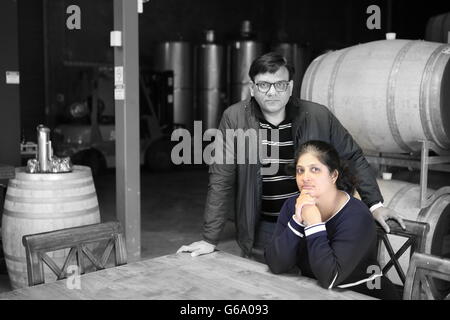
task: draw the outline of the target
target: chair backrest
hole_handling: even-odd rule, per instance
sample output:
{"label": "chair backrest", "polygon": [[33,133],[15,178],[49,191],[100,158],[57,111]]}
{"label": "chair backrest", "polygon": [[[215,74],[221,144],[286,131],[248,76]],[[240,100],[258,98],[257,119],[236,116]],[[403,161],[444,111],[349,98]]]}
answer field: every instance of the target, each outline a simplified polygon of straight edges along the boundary
{"label": "chair backrest", "polygon": [[448,299],[449,295],[441,297],[436,297],[436,291],[433,287],[433,279],[441,279],[450,282],[450,259],[446,259],[432,255],[420,253],[414,253],[410,261],[407,275],[407,279],[405,284],[403,298],[405,300],[420,300]]}
{"label": "chair backrest", "polygon": [[[404,286],[406,279],[405,273],[408,271],[403,269],[399,262],[400,257],[410,248],[410,257],[415,252],[423,252],[425,245],[425,238],[429,229],[429,224],[412,220],[404,219],[406,229],[404,231],[397,222],[389,220],[387,222],[390,228],[390,234],[407,238],[406,242],[395,252],[389,240],[388,235],[384,230],[384,229],[377,224],[378,241],[377,242],[379,258],[380,256],[381,243],[383,243],[389,255],[390,259],[385,265],[382,270],[383,274],[386,274],[393,266]],[[404,290],[400,287],[400,291]]]}
{"label": "chair backrest", "polygon": [[[119,222],[107,222],[70,228],[23,236],[22,240],[26,250],[28,280],[29,286],[40,284],[45,282],[44,269],[44,263],[52,270],[59,280],[67,277],[67,269],[74,257],[80,274],[86,273],[86,263],[90,263],[96,271],[105,268],[112,250],[115,249],[115,265],[122,265],[127,263],[127,258],[125,242],[121,226]],[[71,248],[61,269],[57,264],[47,253],[58,250]],[[97,245],[97,250],[102,242],[107,243],[100,257],[91,251],[90,247]],[[84,256],[89,260],[85,261]]]}

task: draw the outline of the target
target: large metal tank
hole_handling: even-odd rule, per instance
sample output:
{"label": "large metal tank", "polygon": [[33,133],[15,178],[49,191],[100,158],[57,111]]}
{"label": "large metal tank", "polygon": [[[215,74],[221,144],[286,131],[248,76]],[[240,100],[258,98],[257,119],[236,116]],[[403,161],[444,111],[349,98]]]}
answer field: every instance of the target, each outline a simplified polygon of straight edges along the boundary
{"label": "large metal tank", "polygon": [[450,149],[450,75],[450,45],[423,41],[401,40],[383,40],[371,42],[324,54],[315,59],[309,66],[302,82],[301,98],[326,105],[335,115],[363,149],[368,151],[401,153],[421,150],[421,140],[428,140],[435,143],[440,149]]}
{"label": "large metal tank", "polygon": [[172,70],[174,74],[174,81],[173,120],[175,125],[180,125],[192,131],[194,118],[193,103],[193,55],[193,49],[190,43],[182,41],[175,41],[173,42],[165,42],[157,44],[155,50],[155,55],[153,61],[153,69],[156,71],[167,71]]}
{"label": "large metal tank", "polygon": [[[435,199],[427,208],[420,209],[420,187],[419,185],[397,180],[384,180],[378,179],[377,181],[384,199],[384,205],[400,213],[405,219],[428,223],[430,228],[425,239],[424,253],[450,258],[450,194],[443,194]],[[390,241],[394,250],[397,251],[407,238],[393,235],[387,235]],[[409,263],[409,248],[399,261],[406,274]],[[401,282],[394,268],[392,268],[387,275],[394,283],[400,284]],[[385,264],[389,259],[388,253],[384,249],[380,254],[381,256],[380,263]],[[429,197],[436,191],[429,188],[427,193]],[[448,290],[448,286],[444,288],[437,288],[440,290]]]}
{"label": "large metal tank", "polygon": [[224,99],[225,81],[224,46],[215,43],[215,35],[213,30],[207,30],[205,36],[205,42],[197,47],[196,57],[197,55],[197,98],[200,118],[202,121],[203,131],[212,128],[217,128],[224,109]]}
{"label": "large metal tank", "polygon": [[311,58],[311,53],[308,46],[295,43],[282,42],[272,45],[272,50],[281,54],[287,59],[288,63],[295,68],[294,81],[294,86],[292,95],[295,97],[300,97],[300,92],[302,80]]}
{"label": "large metal tank", "polygon": [[245,20],[242,24],[241,31],[241,39],[232,42],[228,47],[230,74],[230,84],[229,93],[230,103],[233,104],[242,100],[248,99],[250,95],[249,89],[250,79],[248,75],[249,69],[254,59],[263,54],[264,48],[262,43],[254,40],[252,34],[250,21]]}
{"label": "large metal tank", "polygon": [[450,12],[431,17],[427,23],[425,35],[425,40],[430,41],[437,42],[446,43],[450,42],[449,36],[450,30]]}

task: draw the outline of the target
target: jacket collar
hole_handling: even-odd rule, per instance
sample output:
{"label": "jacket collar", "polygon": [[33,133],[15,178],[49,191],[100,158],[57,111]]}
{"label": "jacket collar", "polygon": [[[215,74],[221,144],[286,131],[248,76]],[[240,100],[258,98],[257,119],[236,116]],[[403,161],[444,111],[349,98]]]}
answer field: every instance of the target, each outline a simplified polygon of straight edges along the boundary
{"label": "jacket collar", "polygon": [[[298,115],[299,111],[299,106],[298,99],[293,97],[291,97],[288,102],[285,108],[286,108],[286,116],[285,120],[287,119],[291,121],[295,120]],[[253,96],[248,102],[249,107],[251,115],[253,115],[258,121],[263,120],[265,120],[264,116],[259,105]]]}

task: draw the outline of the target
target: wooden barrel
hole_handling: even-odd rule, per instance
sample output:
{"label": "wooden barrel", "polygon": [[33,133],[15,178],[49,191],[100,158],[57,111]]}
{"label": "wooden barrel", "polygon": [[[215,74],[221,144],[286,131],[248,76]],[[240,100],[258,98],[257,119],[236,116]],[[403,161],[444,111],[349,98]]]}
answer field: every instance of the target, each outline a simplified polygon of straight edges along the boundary
{"label": "wooden barrel", "polygon": [[450,66],[450,45],[423,41],[401,40],[381,40],[362,44],[324,54],[315,59],[309,66],[302,81],[301,98],[319,103],[328,107],[352,135],[361,147],[368,151],[401,153],[405,152],[420,151],[421,145],[420,140],[428,140],[433,142],[441,149],[450,149]]}
{"label": "wooden barrel", "polygon": [[[24,167],[16,168],[15,178],[9,180],[4,206],[2,221],[2,234],[3,248],[9,276],[12,287],[16,289],[21,287],[28,286],[27,269],[25,251],[22,241],[22,235],[32,234],[54,230],[96,223],[100,222],[99,206],[90,168],[83,166],[74,166],[73,172],[67,173],[27,174]],[[61,250],[50,254],[61,267],[68,250]],[[46,282],[54,281],[56,277],[46,265],[45,272]]]}
{"label": "wooden barrel", "polygon": [[[418,185],[396,180],[382,180],[377,180],[384,199],[384,205],[397,211],[407,219],[429,223],[430,229],[425,240],[425,253],[450,258],[450,194],[446,194],[439,197],[428,207],[420,209],[420,186]],[[394,250],[398,250],[407,238],[393,235],[388,236]],[[409,249],[400,259],[400,263],[405,271],[405,275],[409,264]],[[394,283],[401,284],[394,267],[388,272],[388,276]],[[383,250],[380,255],[384,261],[379,261],[382,265],[387,262],[388,256],[387,252]],[[434,193],[434,190],[428,188],[428,196]]]}
{"label": "wooden barrel", "polygon": [[450,12],[431,17],[427,23],[425,35],[425,40],[429,41],[445,43],[448,43],[448,35],[450,31]]}

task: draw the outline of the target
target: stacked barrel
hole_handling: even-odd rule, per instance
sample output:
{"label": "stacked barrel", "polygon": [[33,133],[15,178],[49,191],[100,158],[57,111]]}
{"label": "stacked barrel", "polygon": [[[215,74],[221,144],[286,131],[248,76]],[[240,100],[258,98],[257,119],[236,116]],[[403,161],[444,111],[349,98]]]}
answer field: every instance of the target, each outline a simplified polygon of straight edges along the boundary
{"label": "stacked barrel", "polygon": [[450,44],[409,40],[381,40],[358,45],[321,55],[310,64],[304,77],[301,90],[301,97],[327,106],[350,132],[363,149],[378,152],[408,153],[421,150],[421,140],[433,141],[440,149],[450,149],[450,94],[448,89],[450,84]]}
{"label": "stacked barrel", "polygon": [[[381,153],[416,153],[421,151],[421,141],[426,140],[433,142],[437,147],[435,151],[439,154],[448,154],[450,147],[450,53],[450,45],[436,42],[405,40],[384,40],[366,43],[327,53],[316,58],[309,66],[303,79],[301,90],[301,98],[325,105],[340,121],[353,137],[363,150]],[[384,205],[403,214],[407,219],[426,222],[431,226],[425,241],[425,252],[450,258],[450,195],[438,193],[431,204],[425,208],[420,207],[420,186],[400,181],[389,181],[379,180],[378,182],[385,201]],[[389,235],[390,240],[395,250],[399,249],[405,239]],[[409,259],[405,258],[402,262],[405,272],[409,263]],[[393,281],[399,283],[399,279],[388,274]],[[436,190],[428,190],[428,196],[432,195]]]}

